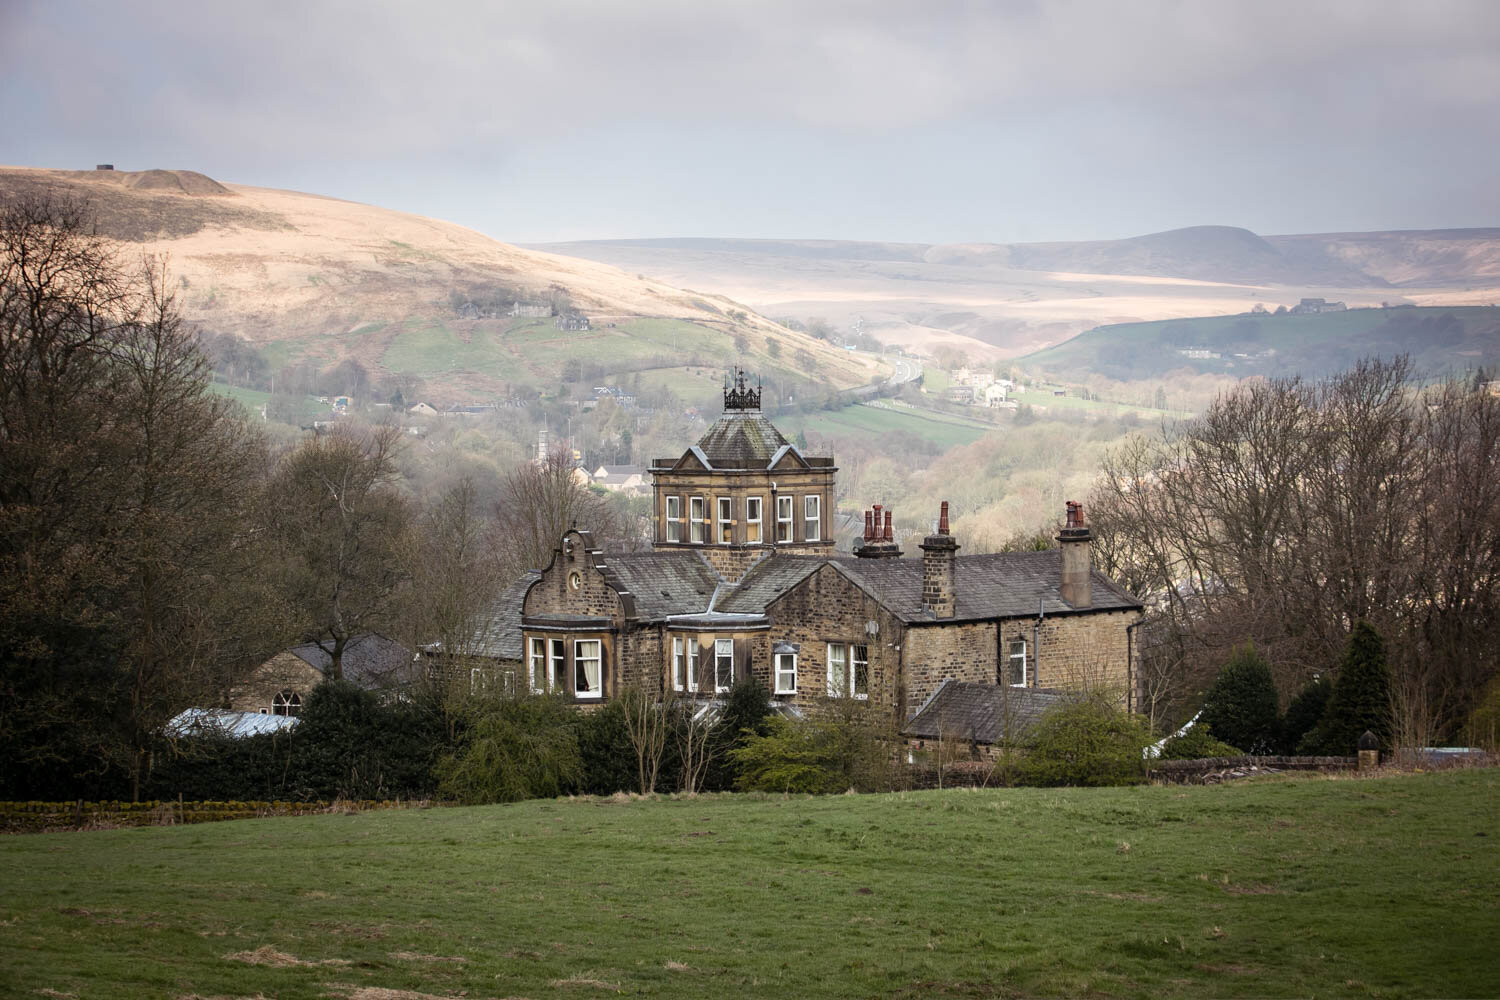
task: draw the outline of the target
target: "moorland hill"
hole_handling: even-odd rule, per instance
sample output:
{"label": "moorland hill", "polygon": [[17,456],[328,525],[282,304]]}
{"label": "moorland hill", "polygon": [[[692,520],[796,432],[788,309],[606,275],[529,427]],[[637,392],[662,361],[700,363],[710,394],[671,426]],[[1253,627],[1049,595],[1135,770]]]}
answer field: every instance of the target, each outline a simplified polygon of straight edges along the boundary
{"label": "moorland hill", "polygon": [[[102,233],[120,241],[123,253],[143,252],[168,257],[174,289],[185,316],[211,333],[229,333],[256,344],[273,363],[360,361],[373,373],[419,375],[435,399],[492,396],[518,387],[555,385],[569,364],[613,371],[708,379],[741,357],[767,373],[783,372],[844,387],[869,382],[881,374],[878,364],[772,322],[723,296],[693,292],[603,264],[509,245],[456,224],[324,196],[225,183],[188,170],[94,171],[0,168],[0,200],[36,196],[87,200]],[[586,317],[589,329],[562,329],[557,317]]]}
{"label": "moorland hill", "polygon": [[1271,310],[1312,296],[1357,305],[1479,306],[1500,300],[1500,228],[1260,236],[1243,227],[1200,226],[1117,240],[996,244],[936,244],[811,240],[645,239],[547,244],[540,249],[603,262],[672,282],[719,291],[775,317],[823,316],[838,324],[863,319],[863,328],[888,343],[961,347],[978,357],[1015,356],[1045,348],[1098,325],[1242,313],[1259,303]]}

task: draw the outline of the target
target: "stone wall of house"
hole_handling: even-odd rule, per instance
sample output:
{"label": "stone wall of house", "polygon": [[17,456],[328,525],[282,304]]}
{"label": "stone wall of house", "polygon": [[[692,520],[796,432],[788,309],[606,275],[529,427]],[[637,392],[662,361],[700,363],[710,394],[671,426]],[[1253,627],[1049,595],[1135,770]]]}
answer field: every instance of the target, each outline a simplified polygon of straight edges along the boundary
{"label": "stone wall of house", "polygon": [[1040,632],[1039,650],[1034,658],[1035,677],[1030,683],[1034,686],[1080,691],[1085,690],[1105,692],[1118,699],[1122,707],[1126,705],[1128,647],[1126,627],[1139,619],[1139,613],[1134,611],[1099,612],[1057,616],[1044,619]]}
{"label": "stone wall of house", "polygon": [[1140,617],[1135,611],[1101,611],[1044,618],[1038,630],[1034,618],[1009,619],[999,622],[936,624],[909,628],[905,654],[907,690],[906,718],[916,712],[946,678],[979,683],[1009,683],[1010,655],[1013,641],[1025,642],[1027,686],[1071,690],[1109,691],[1124,707],[1128,680],[1126,627]]}
{"label": "stone wall of house", "polygon": [[945,678],[983,684],[995,684],[997,675],[995,624],[991,622],[969,622],[915,626],[908,628],[904,656],[907,680],[907,698],[903,718],[908,719],[927,701]]}
{"label": "stone wall of house", "polygon": [[237,711],[272,713],[273,699],[278,692],[285,690],[295,693],[305,702],[311,691],[325,679],[323,673],[290,651],[283,651],[259,666],[241,683],[230,688],[229,707]]}
{"label": "stone wall of house", "polygon": [[[903,703],[904,694],[900,666],[903,629],[901,622],[831,566],[825,565],[768,606],[773,627],[762,635],[757,675],[774,691],[772,650],[778,642],[799,644],[797,695],[773,695],[773,700],[811,709],[828,696],[828,644],[864,645],[868,651],[869,675],[868,701],[895,713]],[[870,622],[875,623],[875,634],[869,632]]]}
{"label": "stone wall of house", "polygon": [[[529,589],[524,602],[523,616],[567,614],[610,617],[618,624],[624,619],[619,596],[609,587],[601,570],[594,565],[593,558],[585,548],[581,536],[571,531],[563,538],[572,545],[561,544],[555,552],[552,562],[543,572],[540,579]],[[578,589],[571,588],[569,580],[575,572],[578,576]]]}

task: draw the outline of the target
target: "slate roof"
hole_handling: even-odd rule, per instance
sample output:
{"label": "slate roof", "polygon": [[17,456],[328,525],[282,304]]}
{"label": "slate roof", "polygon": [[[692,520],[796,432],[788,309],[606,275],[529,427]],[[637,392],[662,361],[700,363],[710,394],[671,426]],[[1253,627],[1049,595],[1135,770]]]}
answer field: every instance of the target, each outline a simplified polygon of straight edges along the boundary
{"label": "slate roof", "polygon": [[[954,618],[936,620],[921,607],[922,563],[921,558],[873,559],[787,555],[778,554],[759,561],[737,584],[720,586],[715,612],[745,615],[764,614],[768,606],[824,565],[832,565],[904,622],[957,622],[1000,617],[1034,617],[1040,608],[1047,615],[1079,611],[1061,598],[1061,552],[1055,550],[956,557],[956,608]],[[720,580],[694,550],[610,555],[605,558],[635,597],[638,617],[648,620],[705,612]],[[1140,609],[1141,602],[1095,570],[1090,611]]]}
{"label": "slate roof", "polygon": [[523,657],[523,639],[521,625],[522,608],[525,595],[531,584],[541,577],[539,572],[530,571],[520,577],[504,590],[491,606],[471,646],[471,653],[503,660],[520,661]]}
{"label": "slate roof", "polygon": [[1067,700],[1063,694],[1045,689],[1012,687],[956,681],[950,678],[945,680],[902,730],[905,736],[926,739],[953,739],[993,744],[1005,738],[1020,738],[1035,725],[1045,712]]}
{"label": "slate roof", "polygon": [[[1061,551],[1003,553],[956,557],[955,574],[956,607],[953,618],[941,621],[961,621],[997,617],[1035,616],[1039,610],[1048,615],[1078,610],[1061,597]],[[935,621],[922,607],[922,558],[861,559],[853,556],[826,559],[905,622]],[[1092,610],[1126,610],[1142,608],[1140,601],[1120,588],[1098,571],[1092,572]]]}
{"label": "slate roof", "polygon": [[724,413],[697,442],[697,446],[715,469],[755,469],[766,468],[775,454],[789,443],[769,420],[756,411],[743,411],[729,410]]}
{"label": "slate roof", "polygon": [[770,603],[809,576],[827,561],[821,557],[786,555],[776,555],[761,561],[751,568],[732,589],[726,587],[715,607],[719,611],[742,614],[762,614]]}
{"label": "slate roof", "polygon": [[[373,632],[355,637],[344,648],[341,662],[343,678],[365,687],[375,687],[400,679],[410,670],[413,660],[413,653],[401,644],[382,635]],[[325,675],[331,664],[331,656],[315,643],[307,643],[288,650]]]}
{"label": "slate roof", "polygon": [[706,611],[719,581],[718,576],[695,551],[666,551],[605,554],[604,561],[634,598],[636,616],[643,620],[660,620],[670,615]]}

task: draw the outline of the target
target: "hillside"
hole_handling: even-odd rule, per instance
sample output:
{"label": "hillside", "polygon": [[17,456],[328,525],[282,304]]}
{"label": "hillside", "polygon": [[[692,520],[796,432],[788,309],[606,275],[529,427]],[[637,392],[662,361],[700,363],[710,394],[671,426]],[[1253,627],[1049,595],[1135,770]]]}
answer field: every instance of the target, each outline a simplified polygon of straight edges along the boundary
{"label": "hillside", "polygon": [[1091,373],[1119,380],[1153,379],[1173,371],[1244,376],[1301,374],[1313,378],[1346,369],[1361,357],[1410,354],[1419,371],[1436,375],[1500,366],[1500,308],[1490,307],[1409,307],[1362,309],[1301,315],[1229,315],[1100,326],[1057,346],[1022,357],[1021,363],[1060,378],[1082,378]]}
{"label": "hillside", "polygon": [[1245,312],[1258,302],[1271,309],[1309,296],[1358,304],[1485,305],[1500,300],[1500,229],[1486,229],[1264,236],[1236,227],[1202,226],[1120,240],[1019,244],[933,244],[789,240],[667,239],[580,242],[544,245],[541,249],[606,263],[674,283],[714,290],[750,304],[768,316],[804,318],[817,315],[843,326],[858,320],[882,341],[932,349],[944,345],[963,348],[976,358],[1014,357],[1046,348],[1094,326]]}
{"label": "hillside", "polygon": [[[569,361],[613,372],[650,371],[696,364],[713,375],[739,360],[757,371],[823,379],[841,387],[869,382],[882,374],[877,363],[776,325],[723,296],[695,293],[598,263],[508,245],[454,224],[317,195],[227,184],[190,171],[82,171],[0,168],[0,199],[35,194],[88,199],[103,233],[121,241],[125,251],[167,255],[184,314],[209,332],[233,334],[257,344],[275,366],[307,361],[321,366],[352,357],[376,372],[422,376],[435,399],[493,396],[519,386],[555,387]],[[509,316],[516,301],[589,318],[590,331],[564,331],[548,316]]]}

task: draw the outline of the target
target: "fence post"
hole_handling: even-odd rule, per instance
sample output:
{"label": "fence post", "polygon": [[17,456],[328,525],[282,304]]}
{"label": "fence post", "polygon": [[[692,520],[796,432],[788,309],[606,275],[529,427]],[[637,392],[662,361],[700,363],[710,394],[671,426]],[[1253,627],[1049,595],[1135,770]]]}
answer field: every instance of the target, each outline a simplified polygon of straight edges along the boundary
{"label": "fence post", "polygon": [[1358,762],[1357,767],[1358,771],[1375,770],[1379,764],[1379,745],[1377,737],[1368,729],[1358,740]]}

